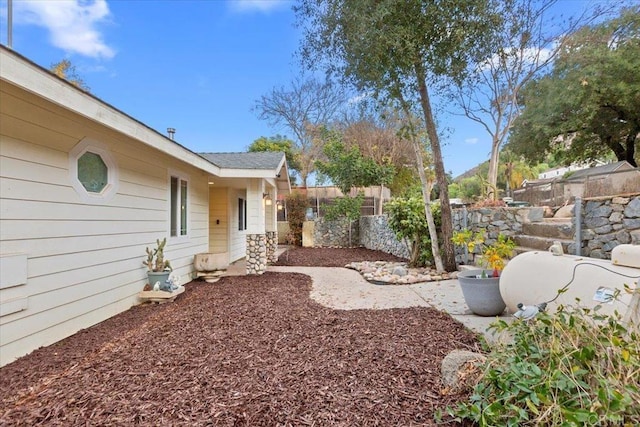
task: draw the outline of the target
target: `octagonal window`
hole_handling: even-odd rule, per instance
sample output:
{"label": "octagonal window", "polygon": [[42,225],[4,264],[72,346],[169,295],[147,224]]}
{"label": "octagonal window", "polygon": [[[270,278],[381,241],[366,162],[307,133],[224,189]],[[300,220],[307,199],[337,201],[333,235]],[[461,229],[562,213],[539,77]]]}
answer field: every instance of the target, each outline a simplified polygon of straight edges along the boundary
{"label": "octagonal window", "polygon": [[88,192],[95,193],[101,193],[108,184],[108,168],[100,155],[92,152],[87,151],[78,158],[78,179],[82,185]]}
{"label": "octagonal window", "polygon": [[94,204],[99,204],[104,203],[112,198],[117,192],[119,175],[118,170],[118,166],[106,145],[94,140],[83,138],[69,153],[69,174],[73,188],[83,201]]}

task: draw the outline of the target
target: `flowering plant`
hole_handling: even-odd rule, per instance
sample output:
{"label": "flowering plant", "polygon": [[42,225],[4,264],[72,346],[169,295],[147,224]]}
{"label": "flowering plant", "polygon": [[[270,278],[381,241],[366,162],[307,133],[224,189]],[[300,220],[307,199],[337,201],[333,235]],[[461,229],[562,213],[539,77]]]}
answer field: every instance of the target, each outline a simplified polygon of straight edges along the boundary
{"label": "flowering plant", "polygon": [[[486,242],[484,231],[473,232],[467,228],[463,230],[454,232],[452,242],[456,245],[466,247],[470,253],[479,253],[483,256],[480,262],[482,266],[487,266],[493,270],[493,277],[499,277],[500,273],[504,268],[507,260],[513,256],[515,247],[515,242],[510,238],[500,233],[495,242],[489,245]],[[478,252],[475,249],[480,248]]]}

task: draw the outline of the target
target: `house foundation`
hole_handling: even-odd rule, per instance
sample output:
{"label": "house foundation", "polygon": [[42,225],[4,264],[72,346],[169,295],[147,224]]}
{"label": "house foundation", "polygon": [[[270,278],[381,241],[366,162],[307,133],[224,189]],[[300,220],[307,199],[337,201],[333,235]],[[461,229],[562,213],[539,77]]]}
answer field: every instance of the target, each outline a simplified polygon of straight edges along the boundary
{"label": "house foundation", "polygon": [[267,263],[267,237],[263,234],[247,234],[246,239],[247,243],[246,248],[246,273],[252,275],[250,274],[258,275],[262,274],[266,271]]}

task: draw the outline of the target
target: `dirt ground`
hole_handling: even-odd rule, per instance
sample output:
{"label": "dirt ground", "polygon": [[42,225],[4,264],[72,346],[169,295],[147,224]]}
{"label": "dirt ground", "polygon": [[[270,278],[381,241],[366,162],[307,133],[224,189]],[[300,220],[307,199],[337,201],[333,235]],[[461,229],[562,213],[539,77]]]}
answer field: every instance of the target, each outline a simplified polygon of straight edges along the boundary
{"label": "dirt ground", "polygon": [[371,250],[364,248],[312,248],[292,247],[282,254],[274,265],[285,266],[306,266],[329,267],[343,267],[350,262],[373,261],[406,261],[406,260],[384,252]]}
{"label": "dirt ground", "polygon": [[[269,272],[259,276],[224,277],[218,283],[191,282],[174,303],[140,305],[48,347],[40,349],[0,369],[0,425],[96,425],[337,426],[390,426],[435,425],[434,412],[461,397],[440,394],[440,361],[453,348],[476,349],[476,337],[448,315],[429,308],[335,311],[310,300],[311,278],[302,274]],[[288,265],[343,265],[354,261],[384,259],[385,254],[359,249],[293,249],[285,263],[283,254],[279,262]]]}

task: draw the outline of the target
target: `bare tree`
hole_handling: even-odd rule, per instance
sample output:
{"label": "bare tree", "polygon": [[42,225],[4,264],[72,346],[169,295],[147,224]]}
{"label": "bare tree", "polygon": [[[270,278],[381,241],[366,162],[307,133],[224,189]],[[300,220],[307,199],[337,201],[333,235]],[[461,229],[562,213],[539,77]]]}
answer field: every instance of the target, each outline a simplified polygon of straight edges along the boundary
{"label": "bare tree", "polygon": [[[353,111],[347,113],[338,125],[344,135],[344,141],[347,146],[355,145],[364,156],[372,159],[379,165],[387,164],[392,165],[397,175],[399,171],[409,168],[412,172],[416,171],[414,152],[411,141],[402,137],[401,132],[407,125],[407,120],[391,108],[387,108],[380,112],[360,106]],[[380,199],[382,200],[385,185],[380,185]],[[382,214],[382,203],[379,204],[378,214]],[[416,180],[418,175],[413,174]]]}
{"label": "bare tree", "polygon": [[287,87],[274,88],[268,95],[264,95],[257,101],[252,109],[261,120],[267,120],[270,126],[289,128],[295,137],[295,146],[300,164],[299,172],[301,176],[302,185],[306,187],[308,177],[314,169],[314,161],[322,155],[321,138],[314,138],[315,129],[323,125],[327,125],[334,120],[341,107],[345,104],[346,100],[343,90],[328,79],[324,83],[312,78],[305,79],[297,78]]}
{"label": "bare tree", "polygon": [[562,47],[566,36],[582,26],[592,22],[615,9],[619,5],[611,4],[597,6],[574,17],[553,16],[551,9],[559,0],[506,0],[501,2],[504,23],[502,29],[495,37],[495,54],[481,63],[475,64],[471,70],[470,77],[454,85],[453,97],[462,109],[465,116],[481,125],[491,137],[492,143],[487,181],[488,197],[494,199],[498,197],[497,188],[499,157],[500,148],[506,141],[511,126],[520,112],[517,101],[521,89],[527,82],[544,72],[553,61]]}

